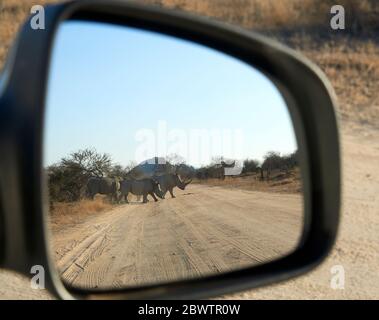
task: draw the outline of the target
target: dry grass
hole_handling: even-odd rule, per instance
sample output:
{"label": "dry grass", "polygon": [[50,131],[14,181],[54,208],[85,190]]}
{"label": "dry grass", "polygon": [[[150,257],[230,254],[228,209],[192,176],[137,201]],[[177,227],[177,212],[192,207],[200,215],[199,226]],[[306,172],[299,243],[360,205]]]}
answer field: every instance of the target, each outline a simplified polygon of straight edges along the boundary
{"label": "dry grass", "polygon": [[362,23],[375,24],[379,23],[374,15],[377,8],[375,0],[365,0],[361,1],[353,0],[341,0],[337,2],[333,0],[324,0],[320,1],[310,0],[219,0],[194,0],[190,1],[186,0],[144,0],[144,2],[163,6],[202,14],[235,24],[238,24],[250,29],[279,29],[295,27],[305,27],[328,24],[330,17],[329,13],[331,6],[337,3],[343,5],[346,10],[347,18],[354,24],[354,28],[358,28]]}
{"label": "dry grass", "polygon": [[273,172],[269,180],[260,181],[260,175],[255,173],[238,176],[229,176],[225,177],[225,180],[215,179],[202,180],[196,179],[191,183],[235,189],[239,189],[253,191],[280,193],[298,193],[302,192],[300,173],[298,169],[296,169],[287,173],[283,172]]}
{"label": "dry grass", "polygon": [[31,7],[36,4],[40,5],[44,5],[49,3],[58,2],[57,0],[40,0],[36,1],[24,0],[0,0],[0,69],[1,69],[6,57],[9,48],[12,43],[21,24],[26,18],[30,12]]}
{"label": "dry grass", "polygon": [[371,39],[365,39],[337,38],[324,41],[320,39],[313,40],[304,35],[287,39],[291,46],[301,51],[323,69],[331,82],[337,95],[339,102],[339,115],[342,121],[353,122],[363,125],[369,125],[379,130],[379,57],[379,42],[377,43]]}
{"label": "dry grass", "polygon": [[55,228],[62,228],[62,226],[76,225],[80,223],[84,220],[90,215],[94,215],[111,209],[112,205],[107,199],[101,196],[96,196],[94,200],[88,200],[84,199],[77,202],[68,203],[62,202],[57,202],[53,203],[50,212],[50,224],[54,232]]}

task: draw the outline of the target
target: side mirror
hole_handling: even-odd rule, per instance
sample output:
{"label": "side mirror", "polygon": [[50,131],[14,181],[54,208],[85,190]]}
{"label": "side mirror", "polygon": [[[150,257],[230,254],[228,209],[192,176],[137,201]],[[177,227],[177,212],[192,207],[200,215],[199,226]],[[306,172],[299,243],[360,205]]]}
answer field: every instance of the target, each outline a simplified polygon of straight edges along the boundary
{"label": "side mirror", "polygon": [[[340,204],[340,155],[333,89],[322,72],[299,54],[260,35],[210,20],[173,11],[130,3],[99,1],[70,2],[46,7],[45,30],[32,30],[28,21],[23,26],[3,74],[0,102],[0,212],[0,224],[0,262],[2,267],[28,274],[33,265],[43,265],[46,271],[46,287],[59,298],[95,299],[102,298],[142,299],[163,298],[203,298],[267,285],[306,273],[323,261],[333,246],[338,228]],[[114,178],[126,175],[131,169],[133,177],[127,190],[118,190]],[[172,195],[156,199],[153,188],[155,175],[159,175],[159,189]],[[188,186],[184,190],[175,184],[175,171]],[[94,200],[80,198],[85,188]],[[119,192],[126,203],[113,200]],[[126,198],[135,195],[138,200],[130,202]],[[224,171],[233,166],[230,175]]]}

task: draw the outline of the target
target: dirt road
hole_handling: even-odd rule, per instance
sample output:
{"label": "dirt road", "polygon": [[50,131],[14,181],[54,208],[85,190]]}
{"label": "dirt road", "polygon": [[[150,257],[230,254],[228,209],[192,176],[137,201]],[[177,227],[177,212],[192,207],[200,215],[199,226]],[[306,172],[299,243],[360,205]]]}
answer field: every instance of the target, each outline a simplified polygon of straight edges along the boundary
{"label": "dirt road", "polygon": [[54,232],[54,250],[59,269],[66,281],[76,286],[96,288],[118,287],[170,281],[182,278],[203,276],[261,263],[289,253],[296,245],[302,229],[302,198],[298,195],[280,194],[246,191],[196,185],[191,185],[184,191],[176,190],[176,197],[146,204],[134,203],[119,206],[108,212],[103,212],[87,218],[83,223],[73,226],[67,226]]}

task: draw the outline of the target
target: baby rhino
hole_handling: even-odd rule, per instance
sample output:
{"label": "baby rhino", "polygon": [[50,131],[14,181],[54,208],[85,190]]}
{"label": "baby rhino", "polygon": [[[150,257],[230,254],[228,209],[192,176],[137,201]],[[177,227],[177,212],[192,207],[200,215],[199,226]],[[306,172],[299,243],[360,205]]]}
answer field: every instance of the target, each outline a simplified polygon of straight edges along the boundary
{"label": "baby rhino", "polygon": [[126,203],[128,203],[127,197],[129,192],[137,196],[143,196],[143,203],[148,203],[147,196],[149,193],[153,198],[155,202],[159,200],[154,196],[156,195],[161,198],[163,198],[162,192],[159,188],[158,183],[151,179],[144,179],[140,180],[124,180],[120,182],[120,199],[124,198]]}

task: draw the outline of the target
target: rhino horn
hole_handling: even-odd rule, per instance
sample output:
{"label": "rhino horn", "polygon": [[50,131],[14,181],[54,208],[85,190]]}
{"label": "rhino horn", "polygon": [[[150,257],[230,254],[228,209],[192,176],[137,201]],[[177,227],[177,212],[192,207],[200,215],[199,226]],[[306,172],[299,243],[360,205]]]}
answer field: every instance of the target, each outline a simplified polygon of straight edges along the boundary
{"label": "rhino horn", "polygon": [[186,182],[181,181],[180,177],[178,176],[180,175],[176,175],[177,179],[177,185],[180,189],[184,190],[187,185],[193,180],[191,179],[190,181]]}

